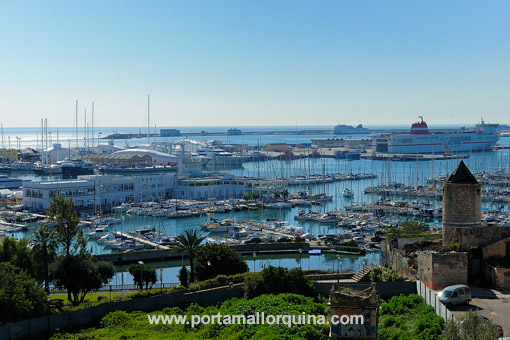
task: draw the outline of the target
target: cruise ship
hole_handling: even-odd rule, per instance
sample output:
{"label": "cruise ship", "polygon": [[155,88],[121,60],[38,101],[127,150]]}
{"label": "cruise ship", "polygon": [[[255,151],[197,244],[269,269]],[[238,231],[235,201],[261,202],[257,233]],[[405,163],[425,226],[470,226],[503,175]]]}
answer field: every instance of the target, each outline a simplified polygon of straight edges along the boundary
{"label": "cruise ship", "polygon": [[341,125],[336,125],[333,130],[333,134],[348,134],[346,135],[353,134],[370,134],[371,132],[369,129],[365,128],[360,124],[355,127],[347,125],[345,125],[339,124]]}
{"label": "cruise ship", "polygon": [[393,133],[373,137],[372,150],[376,152],[399,154],[441,154],[450,155],[453,153],[491,150],[499,138],[497,131],[499,124],[485,124],[483,120],[472,129],[461,128],[460,130],[444,132],[430,132],[426,123],[420,115],[420,122],[413,123],[409,133]]}

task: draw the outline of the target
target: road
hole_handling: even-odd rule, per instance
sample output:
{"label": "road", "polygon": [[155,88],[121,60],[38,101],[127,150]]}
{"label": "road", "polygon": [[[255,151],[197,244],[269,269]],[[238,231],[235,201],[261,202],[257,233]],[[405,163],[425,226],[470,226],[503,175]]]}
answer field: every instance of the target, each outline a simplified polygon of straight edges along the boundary
{"label": "road", "polygon": [[479,315],[487,317],[495,324],[501,325],[506,336],[510,336],[510,291],[502,292],[490,289],[476,288],[472,288],[472,300],[470,305],[460,305],[451,307],[450,310],[456,317],[462,317],[465,312],[470,309],[477,311]]}

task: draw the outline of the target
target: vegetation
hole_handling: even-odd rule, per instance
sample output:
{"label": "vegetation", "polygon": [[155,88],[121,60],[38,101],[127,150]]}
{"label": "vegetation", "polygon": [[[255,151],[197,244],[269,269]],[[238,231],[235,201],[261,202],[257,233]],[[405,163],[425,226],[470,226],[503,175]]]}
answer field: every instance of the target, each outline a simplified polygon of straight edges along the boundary
{"label": "vegetation", "polygon": [[258,200],[260,198],[260,194],[258,190],[254,190],[256,191],[250,192],[248,191],[243,194],[243,199],[247,201],[254,200]]}
{"label": "vegetation", "polygon": [[189,283],[189,274],[188,270],[184,264],[179,271],[178,276],[181,286],[187,287]]}
{"label": "vegetation", "polygon": [[381,266],[374,266],[370,271],[369,276],[369,280],[372,282],[382,282],[399,281],[403,281],[404,279],[399,273],[392,268],[385,267]]}
{"label": "vegetation", "polygon": [[189,282],[194,282],[195,279],[194,274],[194,260],[196,256],[198,250],[201,246],[201,244],[206,236],[198,235],[196,230],[184,230],[186,231],[182,234],[176,237],[177,246],[173,248],[173,251],[177,253],[184,253],[187,255],[190,262],[190,277]]}
{"label": "vegetation", "polygon": [[[100,323],[100,328],[82,330],[75,333],[60,333],[54,334],[51,340],[77,339],[148,339],[223,339],[227,340],[250,339],[278,339],[315,340],[328,339],[329,325],[294,325],[289,328],[286,324],[272,325],[265,324],[259,325],[243,325],[235,324],[231,325],[205,324],[192,328],[188,325],[154,325],[149,324],[147,314],[140,312],[127,313],[123,311],[116,311],[105,316]],[[149,314],[178,315],[215,315],[219,313],[223,315],[249,315],[259,313],[276,315],[281,314],[300,315],[304,313],[308,315],[328,315],[326,304],[316,303],[312,298],[291,294],[281,294],[279,295],[264,295],[250,300],[238,299],[234,298],[226,301],[219,306],[203,307],[193,304],[184,310],[177,308],[166,308],[159,312]]]}
{"label": "vegetation", "polygon": [[407,220],[400,225],[402,226],[392,226],[387,228],[386,236],[389,242],[398,238],[405,238],[426,237],[430,235],[430,228],[425,224],[419,221]]}
{"label": "vegetation", "polygon": [[44,279],[45,289],[48,294],[49,292],[49,280],[50,282],[49,268],[50,264],[55,260],[58,245],[56,238],[56,234],[48,225],[42,225],[32,235],[32,241],[31,241],[34,263],[37,264],[37,268],[41,268],[42,276]]}
{"label": "vegetation", "polygon": [[480,339],[489,340],[495,340],[500,336],[501,336],[499,327],[494,325],[487,319],[479,317],[475,311],[469,310],[461,320],[457,319],[449,319],[446,324],[444,329],[443,336],[443,340],[456,340],[460,339],[465,340],[476,340]]}
{"label": "vegetation", "polygon": [[[401,295],[392,297],[388,302],[381,304],[378,334],[378,338],[382,340],[390,339],[395,340],[438,340],[442,338],[441,334],[444,326],[444,320],[434,312],[433,307],[426,304],[424,299],[415,293],[408,296]],[[456,338],[458,340],[463,338]]]}
{"label": "vegetation", "polygon": [[208,244],[200,248],[201,249],[197,252],[196,261],[196,273],[198,280],[202,281],[208,279],[213,278],[221,274],[226,275],[232,275],[249,271],[246,261],[243,256],[233,249],[224,245],[214,244]]}
{"label": "vegetation", "polygon": [[25,270],[21,270],[9,263],[0,263],[0,325],[18,321],[43,315],[47,312],[46,295],[43,289],[35,283],[35,281]]}
{"label": "vegetation", "polygon": [[128,267],[128,271],[133,277],[133,282],[139,286],[140,290],[144,290],[144,285],[146,290],[152,288],[152,285],[157,282],[156,271],[154,268],[141,265],[132,265]]}
{"label": "vegetation", "polygon": [[83,255],[86,251],[86,240],[83,234],[82,228],[78,226],[79,222],[79,216],[73,202],[72,198],[67,199],[61,196],[58,196],[51,199],[49,208],[47,209],[47,213],[50,220],[56,223],[55,229],[57,236],[57,241],[62,245],[65,257],[78,253]]}
{"label": "vegetation", "polygon": [[305,277],[302,270],[299,268],[294,268],[290,270],[282,267],[276,267],[270,266],[257,273],[249,273],[245,274],[245,282],[244,289],[246,298],[253,298],[260,295],[265,294],[293,293],[308,296],[313,296],[315,290],[312,281]]}
{"label": "vegetation", "polygon": [[19,241],[15,239],[10,237],[3,238],[2,244],[0,244],[0,262],[7,262],[18,268],[25,270],[28,275],[34,276],[34,268],[32,260],[32,254],[30,249],[28,246],[28,240],[24,239]]}
{"label": "vegetation", "polygon": [[70,300],[74,306],[84,302],[85,297],[89,291],[100,289],[101,285],[107,283],[113,276],[114,272],[113,265],[109,262],[93,262],[91,259],[80,256],[72,255],[61,258],[56,264],[53,270],[53,276],[58,286],[62,286],[66,288],[71,298]]}

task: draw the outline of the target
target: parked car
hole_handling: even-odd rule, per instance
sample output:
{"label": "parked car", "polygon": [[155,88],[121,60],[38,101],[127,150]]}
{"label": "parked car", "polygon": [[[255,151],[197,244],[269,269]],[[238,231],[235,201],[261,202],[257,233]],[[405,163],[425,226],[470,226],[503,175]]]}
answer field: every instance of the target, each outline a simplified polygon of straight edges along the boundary
{"label": "parked car", "polygon": [[468,304],[472,300],[470,287],[466,285],[454,285],[452,286],[445,287],[442,291],[438,293],[439,300],[448,307],[455,305],[462,304]]}

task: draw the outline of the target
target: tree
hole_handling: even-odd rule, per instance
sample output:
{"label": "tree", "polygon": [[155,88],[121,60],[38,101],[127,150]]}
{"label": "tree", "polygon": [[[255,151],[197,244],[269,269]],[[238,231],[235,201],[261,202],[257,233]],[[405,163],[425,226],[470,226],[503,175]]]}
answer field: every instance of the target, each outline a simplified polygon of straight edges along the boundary
{"label": "tree", "polygon": [[188,280],[189,274],[188,276],[188,271],[185,265],[183,265],[179,271],[178,276],[181,285],[188,288]]}
{"label": "tree", "polygon": [[44,315],[47,310],[46,299],[46,295],[43,289],[35,283],[35,280],[29,276],[25,270],[21,270],[9,263],[0,263],[0,307],[0,325],[6,324]]}
{"label": "tree", "polygon": [[270,266],[257,273],[252,273],[246,274],[244,288],[245,294],[245,298],[252,298],[264,294],[269,294],[292,293],[308,296],[313,296],[315,291],[312,281],[304,276],[303,271],[299,268],[294,268],[290,270],[282,267],[276,267]]}
{"label": "tree", "polygon": [[83,302],[87,293],[93,290],[99,289],[101,285],[106,283],[114,276],[114,269],[112,264],[108,262],[93,262],[90,258],[75,255],[71,255],[62,258],[55,266],[52,273],[57,285],[65,287],[71,297],[71,301],[74,306],[78,305]]}
{"label": "tree", "polygon": [[289,191],[286,189],[284,191],[283,189],[282,195],[284,199],[284,200],[288,200],[287,199],[289,195]]}
{"label": "tree", "polygon": [[133,277],[133,282],[139,286],[140,290],[144,290],[143,286],[145,285],[145,289],[151,288],[153,284],[157,283],[156,271],[154,268],[143,266],[145,265],[132,265],[128,267],[128,271]]}
{"label": "tree", "polygon": [[447,321],[443,333],[443,340],[456,340],[460,339],[465,340],[472,340],[483,339],[494,340],[503,335],[499,327],[493,324],[487,319],[478,315],[475,311],[469,310],[462,319],[452,318]]}
{"label": "tree", "polygon": [[213,278],[220,274],[231,275],[247,272],[249,269],[244,257],[228,246],[216,244],[207,244],[198,250],[196,258],[196,274],[199,281]]}
{"label": "tree", "polygon": [[394,240],[401,237],[418,237],[427,235],[430,231],[430,228],[425,224],[421,222],[417,221],[407,220],[402,223],[400,227],[388,227],[386,236],[388,240]]}
{"label": "tree", "polygon": [[34,267],[32,261],[31,249],[28,247],[29,241],[26,239],[16,240],[15,238],[7,237],[3,239],[2,244],[0,244],[0,262],[9,262],[14,266],[26,270],[27,274],[34,276]]}
{"label": "tree", "polygon": [[194,259],[199,248],[205,237],[197,234],[196,230],[185,230],[183,234],[178,235],[175,239],[178,245],[172,250],[176,253],[184,253],[187,255],[190,262],[190,283],[194,282]]}
{"label": "tree", "polygon": [[252,196],[250,192],[248,191],[246,191],[243,195],[243,199],[247,201],[251,200],[252,198]]}
{"label": "tree", "polygon": [[57,240],[56,241],[57,236],[55,232],[47,225],[41,225],[32,235],[32,239],[31,243],[32,247],[32,258],[35,264],[36,263],[40,265],[37,267],[42,267],[43,274],[45,285],[45,289],[48,294],[49,292],[49,265],[55,260],[57,247],[58,247]]}
{"label": "tree", "polygon": [[[78,252],[83,252],[83,245],[86,241],[83,235],[83,231],[78,225],[79,221],[79,217],[74,205],[72,198],[67,199],[61,196],[58,196],[51,199],[49,207],[47,211],[50,220],[57,223],[56,230],[58,243],[62,244],[65,256],[69,256]],[[74,252],[71,251],[74,244]]]}

